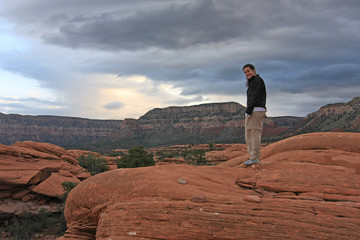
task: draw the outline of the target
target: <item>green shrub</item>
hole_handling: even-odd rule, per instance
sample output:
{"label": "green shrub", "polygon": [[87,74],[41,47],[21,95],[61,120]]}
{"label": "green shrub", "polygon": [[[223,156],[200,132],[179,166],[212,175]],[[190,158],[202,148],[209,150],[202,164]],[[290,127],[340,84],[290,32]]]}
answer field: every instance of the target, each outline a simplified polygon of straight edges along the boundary
{"label": "green shrub", "polygon": [[115,157],[123,155],[123,153],[114,151],[110,151],[112,152],[108,152],[106,155],[111,157]]}
{"label": "green shrub", "polygon": [[62,203],[60,207],[61,208],[59,220],[58,219],[59,223],[58,234],[63,235],[67,229],[67,223],[64,214],[64,210],[67,198],[70,191],[78,185],[78,183],[67,181],[66,181],[62,183],[62,186],[64,190],[64,193],[62,197],[61,196]]}
{"label": "green shrub", "polygon": [[[190,150],[186,149],[180,152],[180,156],[184,158],[185,160],[188,155],[189,151]],[[190,154],[191,156],[191,151]]]}
{"label": "green shrub", "polygon": [[155,162],[153,158],[153,155],[149,153],[145,150],[143,146],[136,146],[130,149],[129,150],[129,154],[127,154],[123,155],[120,161],[117,161],[118,168],[133,168],[140,167],[151,166],[155,165]]}
{"label": "green shrub", "polygon": [[190,152],[188,151],[183,154],[185,154],[184,159],[188,161],[192,161],[193,159],[193,155],[191,151]]}
{"label": "green shrub", "polygon": [[192,152],[192,159],[194,164],[197,165],[205,165],[207,162],[205,156],[205,151],[201,149],[194,149]]}
{"label": "green shrub", "polygon": [[37,213],[33,213],[25,211],[11,219],[4,222],[4,226],[0,230],[9,233],[13,239],[18,240],[24,240],[37,239],[36,235],[40,236],[44,233],[51,235],[63,235],[67,229],[66,222],[64,215],[64,210],[65,202],[67,198],[68,194],[77,184],[73,182],[63,182],[62,185],[64,189],[64,194],[62,198],[61,197],[62,202],[59,207],[60,207],[59,212],[50,212],[42,208]]}
{"label": "green shrub", "polygon": [[178,151],[174,150],[175,151],[169,151],[159,150],[161,151],[157,151],[155,155],[157,156],[159,161],[162,161],[166,158],[177,158],[182,157],[182,153]]}
{"label": "green shrub", "polygon": [[165,151],[157,151],[155,155],[157,156],[159,161],[163,161],[166,157],[166,155]]}
{"label": "green shrub", "polygon": [[46,229],[50,229],[55,227],[54,226],[58,225],[59,221],[59,217],[57,213],[53,213],[46,210],[42,208],[35,214],[27,211],[23,212],[18,216],[14,217],[11,221],[5,221],[5,225],[6,229],[5,230],[10,233],[12,237],[16,240],[28,240],[33,239],[34,234],[43,232],[45,228]]}
{"label": "green shrub", "polygon": [[65,203],[68,195],[70,191],[78,185],[78,183],[67,181],[66,181],[62,183],[62,186],[64,190],[64,194],[63,195],[61,198],[62,202]]}
{"label": "green shrub", "polygon": [[91,175],[96,175],[96,174],[104,172],[108,170],[109,168],[105,159],[96,156],[92,154],[88,154],[86,155],[82,155],[77,159],[79,162],[80,166],[81,166],[89,171]]}
{"label": "green shrub", "polygon": [[209,143],[209,151],[213,151],[217,149],[216,148],[214,144],[215,143]]}

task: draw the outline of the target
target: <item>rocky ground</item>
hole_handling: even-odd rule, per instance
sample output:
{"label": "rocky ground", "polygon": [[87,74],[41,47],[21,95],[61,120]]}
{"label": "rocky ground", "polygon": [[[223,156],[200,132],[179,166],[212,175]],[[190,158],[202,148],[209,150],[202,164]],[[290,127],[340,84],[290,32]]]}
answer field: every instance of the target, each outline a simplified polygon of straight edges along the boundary
{"label": "rocky ground", "polygon": [[[0,239],[13,239],[8,232],[4,231],[4,222],[14,218],[14,216],[18,216],[24,212],[38,213],[41,208],[60,215],[60,208],[61,198],[64,193],[64,189],[62,183],[68,181],[78,183],[91,176],[85,169],[81,167],[76,159],[82,154],[93,154],[99,156],[99,154],[93,152],[77,150],[67,150],[52,144],[27,141],[23,142],[18,142],[10,146],[0,144]],[[55,239],[55,236],[51,236],[56,230],[34,235],[35,239]],[[106,158],[110,169],[116,168],[115,162],[110,158]]]}
{"label": "rocky ground", "polygon": [[42,206],[52,206],[45,204],[53,202],[51,201],[62,196],[64,192],[61,183],[65,181],[79,182],[89,177],[90,174],[80,167],[77,160],[69,152],[62,148],[55,145],[43,143],[29,142],[19,142],[9,146],[0,144],[0,215],[25,211],[35,211]]}
{"label": "rocky ground", "polygon": [[191,166],[183,164],[173,164],[133,169],[120,169],[106,172],[89,178],[78,185],[70,194],[68,198],[65,213],[68,223],[68,231],[61,239],[128,239],[284,239],[360,239],[360,133],[313,133],[293,137],[268,145],[262,149],[262,164],[245,168],[241,163],[248,157],[239,145],[237,154],[226,153],[232,158],[216,166]]}

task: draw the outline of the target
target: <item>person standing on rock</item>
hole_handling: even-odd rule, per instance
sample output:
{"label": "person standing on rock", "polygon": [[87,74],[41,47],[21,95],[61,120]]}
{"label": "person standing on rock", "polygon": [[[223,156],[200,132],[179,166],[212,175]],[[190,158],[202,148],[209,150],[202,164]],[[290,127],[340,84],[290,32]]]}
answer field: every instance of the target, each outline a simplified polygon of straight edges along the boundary
{"label": "person standing on rock", "polygon": [[263,127],[263,121],[266,116],[266,89],[265,84],[263,80],[256,72],[254,65],[250,64],[247,64],[242,67],[247,80],[247,107],[245,113],[245,139],[247,147],[247,150],[250,155],[249,159],[243,163],[244,165],[249,166],[253,164],[259,164],[260,151],[261,139]]}

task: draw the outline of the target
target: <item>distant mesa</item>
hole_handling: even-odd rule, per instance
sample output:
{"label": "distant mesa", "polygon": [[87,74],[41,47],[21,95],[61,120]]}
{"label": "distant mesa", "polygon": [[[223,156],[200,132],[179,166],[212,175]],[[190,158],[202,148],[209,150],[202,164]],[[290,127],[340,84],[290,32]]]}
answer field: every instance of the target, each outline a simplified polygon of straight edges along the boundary
{"label": "distant mesa", "polygon": [[[227,102],[223,103],[214,103],[183,107],[154,108],[138,119],[112,120],[95,120],[79,118],[48,116],[28,116],[0,114],[0,142],[9,145],[19,141],[28,141],[46,142],[67,148],[79,148],[98,152],[107,150],[128,148],[139,145],[146,147],[155,147],[166,145],[213,143],[244,143],[244,117],[245,107],[235,102]],[[312,132],[345,131],[343,132],[360,132],[360,97],[356,97],[347,103],[329,104],[323,107],[319,111],[309,114],[305,117],[293,117],[289,116],[277,117],[270,117],[265,120],[263,135],[265,141],[273,142],[294,135]]]}

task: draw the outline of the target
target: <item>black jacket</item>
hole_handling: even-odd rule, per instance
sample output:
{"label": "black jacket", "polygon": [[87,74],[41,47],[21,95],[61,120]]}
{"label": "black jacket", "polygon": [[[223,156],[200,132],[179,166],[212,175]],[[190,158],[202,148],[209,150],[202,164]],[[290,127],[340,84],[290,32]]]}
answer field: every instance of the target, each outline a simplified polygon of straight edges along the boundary
{"label": "black jacket", "polygon": [[247,99],[247,106],[246,113],[250,115],[252,114],[254,107],[262,107],[266,109],[266,88],[263,79],[258,75],[252,77],[252,78],[248,80]]}

